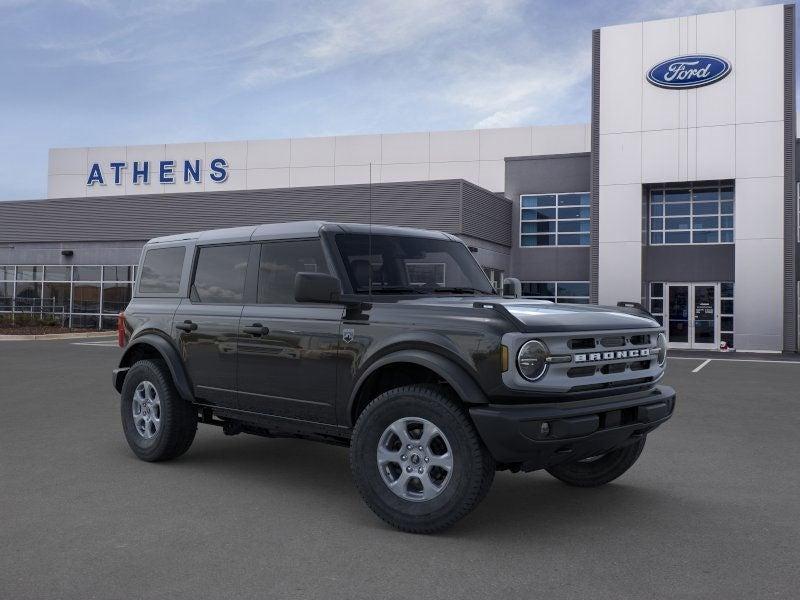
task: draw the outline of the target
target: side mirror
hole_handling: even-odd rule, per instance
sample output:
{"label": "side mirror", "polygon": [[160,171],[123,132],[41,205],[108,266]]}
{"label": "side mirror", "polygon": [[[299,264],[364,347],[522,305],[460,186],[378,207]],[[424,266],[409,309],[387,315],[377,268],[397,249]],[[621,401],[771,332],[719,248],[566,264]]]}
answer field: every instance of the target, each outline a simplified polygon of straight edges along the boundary
{"label": "side mirror", "polygon": [[307,272],[298,272],[295,277],[295,301],[300,302],[325,303],[334,303],[340,301],[342,292],[341,281],[336,277],[325,273]]}
{"label": "side mirror", "polygon": [[521,283],[519,279],[511,277],[503,279],[503,296],[510,296],[516,298],[520,297],[522,293]]}

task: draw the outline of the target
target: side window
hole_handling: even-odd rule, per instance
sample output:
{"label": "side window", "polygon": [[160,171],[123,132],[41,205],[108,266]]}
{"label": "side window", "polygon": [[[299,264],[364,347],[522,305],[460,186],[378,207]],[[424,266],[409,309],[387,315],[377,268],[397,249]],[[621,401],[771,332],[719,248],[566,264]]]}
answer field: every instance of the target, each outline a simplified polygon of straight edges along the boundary
{"label": "side window", "polygon": [[262,245],[259,274],[258,291],[258,304],[291,304],[295,302],[294,295],[294,284],[296,272],[316,272],[329,273],[319,239],[307,240],[289,241],[266,243]]}
{"label": "side window", "polygon": [[191,294],[192,300],[196,302],[219,304],[242,304],[250,248],[250,244],[221,245],[220,246],[202,247],[199,250]]}
{"label": "side window", "polygon": [[174,294],[179,291],[180,281],[185,254],[185,246],[150,249],[146,252],[140,277],[139,292],[144,293],[169,293]]}

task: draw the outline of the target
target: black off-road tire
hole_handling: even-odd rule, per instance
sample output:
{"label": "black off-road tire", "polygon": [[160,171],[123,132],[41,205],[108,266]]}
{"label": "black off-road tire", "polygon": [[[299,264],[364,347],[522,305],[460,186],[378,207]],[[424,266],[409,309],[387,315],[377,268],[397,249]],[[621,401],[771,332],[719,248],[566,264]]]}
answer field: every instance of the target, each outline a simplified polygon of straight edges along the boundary
{"label": "black off-road tire", "polygon": [[547,472],[556,478],[569,485],[579,487],[597,487],[609,483],[623,474],[635,464],[643,450],[646,440],[646,436],[635,442],[609,452],[593,460],[591,459],[561,464],[548,468]]}
{"label": "black off-road tire", "polygon": [[[365,502],[375,514],[387,523],[403,531],[413,533],[434,533],[447,529],[469,513],[487,494],[494,477],[495,463],[477,433],[465,410],[455,401],[449,398],[437,385],[411,385],[390,390],[377,397],[366,407],[357,420],[351,441],[350,458],[351,469],[356,486]],[[390,490],[379,469],[377,455],[378,445],[388,426],[400,419],[413,417],[424,419],[431,422],[443,433],[451,447],[453,462],[451,478],[438,495],[428,500],[416,501],[404,499]]]}
{"label": "black off-road tire", "polygon": [[[163,361],[147,359],[136,362],[127,373],[122,389],[120,406],[123,429],[126,440],[136,456],[142,460],[150,462],[164,461],[176,458],[186,452],[193,442],[197,429],[197,410],[193,405],[181,398],[173,383],[169,369]],[[132,411],[134,393],[140,383],[146,381],[152,383],[156,390],[160,401],[160,426],[156,434],[147,440],[136,428]]]}

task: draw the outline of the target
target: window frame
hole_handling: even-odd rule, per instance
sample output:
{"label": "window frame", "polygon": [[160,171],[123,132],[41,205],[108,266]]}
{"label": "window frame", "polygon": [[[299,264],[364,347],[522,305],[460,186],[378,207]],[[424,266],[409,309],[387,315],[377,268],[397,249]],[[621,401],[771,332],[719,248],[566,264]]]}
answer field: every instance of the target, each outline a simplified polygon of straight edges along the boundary
{"label": "window frame", "polygon": [[[193,256],[189,273],[193,273],[193,269],[197,254],[196,250],[199,246],[182,242],[184,243],[163,244],[155,245],[148,247],[143,251],[139,265],[134,271],[135,284],[134,297],[155,298],[168,298],[183,297],[188,295],[188,285],[183,293],[182,290],[187,269],[187,256]],[[173,248],[183,248],[184,254],[181,266],[178,288],[176,292],[150,292],[141,290],[141,274],[143,270],[147,256],[151,251],[156,250],[171,249]]]}
{"label": "window frame", "polygon": [[320,249],[327,273],[339,278],[343,289],[345,284],[339,276],[336,266],[332,261],[326,237],[321,236],[316,237],[306,237],[271,239],[254,241],[253,244],[257,247],[257,251],[251,254],[251,260],[249,267],[256,272],[252,275],[248,274],[248,281],[252,281],[252,295],[246,305],[264,307],[288,307],[330,305],[330,303],[312,303],[302,302],[278,303],[260,302],[259,296],[261,273],[261,255],[265,246],[274,244],[298,242],[316,242]]}
{"label": "window frame", "polygon": [[[686,186],[664,185],[650,185],[645,188],[646,226],[646,245],[657,247],[686,246],[696,246],[735,245],[736,217],[736,190],[735,181],[721,180],[715,185],[700,183],[696,185],[690,184]],[[666,215],[666,195],[668,191],[683,192],[688,192],[689,196],[688,200],[683,203],[689,203],[689,213],[685,215]],[[689,229],[666,229],[666,218],[685,218],[689,220]],[[694,228],[694,218],[713,217],[718,218],[718,224],[716,228]],[[717,206],[717,212],[711,215],[695,214],[696,204],[716,202]],[[717,242],[693,242],[694,232],[717,232]],[[689,242],[666,243],[666,233],[677,233],[689,233]],[[716,200],[695,200],[695,192],[716,190],[717,194]],[[664,210],[661,215],[653,215],[653,192],[660,192],[662,196],[661,201],[654,204],[661,204]],[[732,202],[733,208],[731,213],[722,213],[722,202]],[[732,217],[733,223],[731,227],[722,227],[722,217]],[[723,189],[730,189],[733,197],[729,200],[721,198]],[[662,219],[662,228],[652,229],[653,219]],[[723,232],[731,231],[731,241],[721,241]],[[661,242],[653,242],[653,234],[661,234]]]}
{"label": "window frame", "polygon": [[[112,265],[94,264],[64,265],[43,263],[39,264],[10,265],[6,264],[1,266],[13,268],[13,279],[3,278],[2,283],[11,284],[12,294],[9,298],[10,302],[8,309],[0,308],[0,314],[12,315],[17,314],[32,314],[41,316],[50,315],[60,318],[65,327],[72,328],[76,326],[74,321],[81,319],[96,318],[98,323],[97,329],[102,330],[104,320],[116,320],[116,314],[102,311],[105,302],[104,289],[106,284],[131,285],[131,300],[134,296],[133,287],[136,283],[136,276],[138,265],[130,264],[126,265],[117,263]],[[99,308],[98,312],[75,312],[75,287],[83,284],[95,284],[99,286],[98,304]],[[47,310],[45,301],[44,288],[49,285],[62,285],[67,287],[68,293],[68,303],[62,307],[62,312],[58,313],[53,310]],[[30,306],[17,305],[17,288],[19,284],[27,285],[32,284],[38,291],[38,299]],[[124,281],[108,281],[104,279],[104,271],[105,267],[122,267],[129,268],[132,279]],[[99,268],[100,278],[92,280],[75,280],[74,271],[76,267]],[[16,274],[20,267],[36,267],[41,274],[40,278],[33,280],[25,279],[17,281]],[[50,268],[67,269],[68,279],[48,279],[47,272]]]}
{"label": "window frame", "polygon": [[[249,241],[237,241],[233,242],[224,242],[208,244],[199,244],[195,246],[190,274],[185,295],[193,305],[216,306],[242,306],[247,304],[248,294],[248,274],[251,267],[252,253],[252,249],[257,243]],[[230,246],[246,246],[248,250],[242,292],[242,297],[240,302],[205,302],[199,299],[195,299],[192,294],[195,284],[200,255],[203,249],[222,247],[227,247]]]}
{"label": "window frame", "polygon": [[[530,193],[524,193],[519,195],[519,225],[518,240],[519,248],[524,250],[542,248],[552,248],[556,247],[567,248],[587,248],[591,246],[591,232],[563,232],[563,234],[558,231],[558,224],[561,222],[580,222],[584,221],[588,222],[591,228],[591,193],[588,191],[568,192]],[[523,198],[530,197],[543,197],[546,196],[555,196],[555,202],[556,216],[552,219],[535,220],[523,219],[523,210],[533,210],[523,208]],[[589,210],[589,216],[585,218],[561,219],[558,217],[559,197],[568,195],[579,195],[589,197],[589,204],[585,205]],[[540,223],[542,222],[551,222],[555,223],[555,231],[551,233],[523,233],[523,223]],[[523,245],[523,235],[542,237],[552,235],[555,239],[555,243],[546,245],[530,246]],[[558,235],[585,235],[589,236],[588,244],[559,244]],[[582,203],[579,207],[583,207]]]}
{"label": "window frame", "polygon": [[[570,303],[569,299],[575,299],[586,300],[587,302],[580,302],[580,304],[591,304],[591,295],[590,282],[581,280],[527,280],[520,281],[521,285],[530,284],[553,284],[554,296],[534,295],[521,295],[522,298],[541,300],[552,300],[553,304],[566,303]],[[584,284],[588,286],[586,295],[575,296],[575,295],[560,296],[558,292],[558,288],[560,284]],[[559,298],[563,298],[567,299],[563,302],[559,302]]]}

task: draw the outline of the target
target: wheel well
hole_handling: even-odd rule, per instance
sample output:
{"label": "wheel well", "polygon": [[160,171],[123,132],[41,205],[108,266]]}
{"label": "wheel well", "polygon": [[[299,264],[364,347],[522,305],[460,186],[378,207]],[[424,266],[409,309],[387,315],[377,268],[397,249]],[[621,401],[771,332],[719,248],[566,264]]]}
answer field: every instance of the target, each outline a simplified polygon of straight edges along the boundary
{"label": "wheel well", "polygon": [[141,360],[148,359],[156,359],[163,360],[161,353],[156,348],[149,344],[145,343],[140,343],[130,349],[129,353],[126,353],[121,365],[124,367],[129,367]]}
{"label": "wheel well", "polygon": [[446,394],[456,400],[460,400],[450,384],[434,371],[426,367],[414,363],[400,362],[383,366],[371,373],[361,386],[358,391],[351,408],[351,423],[355,423],[359,415],[370,402],[382,393],[395,388],[415,384],[433,384],[441,387]]}

